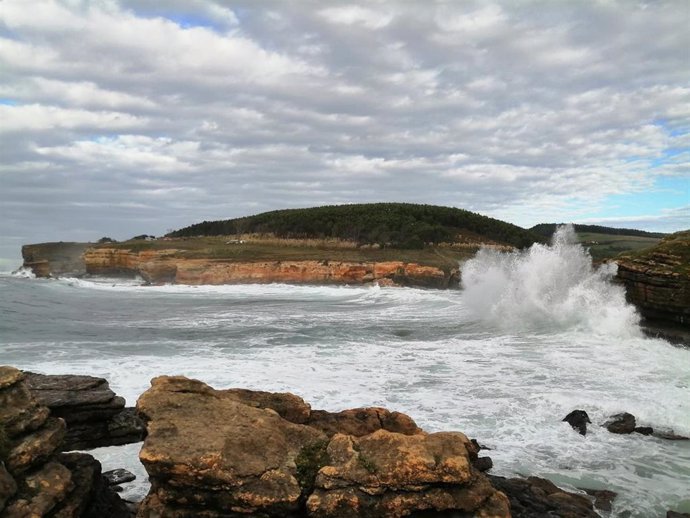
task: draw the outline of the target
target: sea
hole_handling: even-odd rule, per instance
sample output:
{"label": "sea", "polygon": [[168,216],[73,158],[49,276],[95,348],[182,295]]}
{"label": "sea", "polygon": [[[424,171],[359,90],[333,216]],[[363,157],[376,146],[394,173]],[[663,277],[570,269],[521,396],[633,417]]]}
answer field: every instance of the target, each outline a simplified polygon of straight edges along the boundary
{"label": "sea", "polygon": [[[47,374],[71,373],[107,377],[112,389],[133,405],[156,375],[186,375],[219,388],[237,387],[298,394],[315,408],[334,411],[363,406],[380,406],[408,414],[427,431],[460,431],[489,448],[494,474],[505,476],[541,476],[575,492],[580,488],[608,489],[619,493],[610,516],[663,517],[668,509],[690,513],[690,441],[670,441],[638,434],[614,435],[601,426],[610,415],[625,411],[636,415],[638,424],[690,436],[690,349],[643,336],[635,308],[625,302],[623,287],[614,284],[615,264],[594,267],[587,251],[575,243],[571,229],[563,228],[554,237],[553,243],[513,254],[484,250],[462,265],[462,289],[447,291],[369,286],[226,285],[222,286],[145,285],[140,279],[75,278],[37,279],[24,270],[0,275],[0,363]],[[141,444],[92,450],[106,470],[123,467],[137,474],[137,481],[126,486],[124,497],[141,500],[148,490],[147,474],[137,459]],[[561,419],[575,408],[587,411],[593,423],[583,437]]]}

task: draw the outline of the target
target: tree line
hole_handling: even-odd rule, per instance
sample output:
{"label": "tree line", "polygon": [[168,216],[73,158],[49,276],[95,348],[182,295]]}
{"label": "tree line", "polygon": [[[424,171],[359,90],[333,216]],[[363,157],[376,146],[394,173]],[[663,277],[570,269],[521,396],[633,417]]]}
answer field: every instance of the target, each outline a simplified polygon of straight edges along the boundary
{"label": "tree line", "polygon": [[354,241],[360,244],[377,244],[383,247],[402,248],[422,248],[429,244],[456,241],[459,235],[468,235],[522,248],[544,239],[538,235],[515,225],[461,209],[439,206],[403,203],[375,203],[369,204],[334,205],[310,208],[277,210],[246,217],[216,221],[205,221],[171,232],[167,236],[176,237],[225,235],[250,233],[271,234],[283,238],[335,238]]}

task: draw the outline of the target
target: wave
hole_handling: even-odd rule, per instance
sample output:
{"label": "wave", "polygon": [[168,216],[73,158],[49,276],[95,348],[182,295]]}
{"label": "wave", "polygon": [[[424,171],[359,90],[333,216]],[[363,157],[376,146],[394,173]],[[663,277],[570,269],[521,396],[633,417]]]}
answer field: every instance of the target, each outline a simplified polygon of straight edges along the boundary
{"label": "wave", "polygon": [[551,245],[535,244],[526,251],[503,253],[484,248],[472,259],[466,262],[462,271],[463,298],[468,309],[478,318],[501,329],[545,331],[556,328],[561,329],[575,328],[594,333],[621,336],[639,336],[639,316],[634,307],[626,302],[624,289],[610,282],[617,272],[617,265],[611,262],[594,269],[589,252],[576,243],[573,226],[561,226],[553,236]]}
{"label": "wave", "polygon": [[36,277],[32,270],[29,268],[23,266],[11,272],[4,272],[0,273],[0,275],[5,275],[13,277],[20,278],[35,279]]}

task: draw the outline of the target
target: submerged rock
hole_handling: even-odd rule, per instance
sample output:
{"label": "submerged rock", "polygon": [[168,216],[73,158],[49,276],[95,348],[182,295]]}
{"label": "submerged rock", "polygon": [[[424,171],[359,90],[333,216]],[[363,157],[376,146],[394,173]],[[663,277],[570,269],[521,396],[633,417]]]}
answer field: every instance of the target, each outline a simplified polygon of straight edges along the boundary
{"label": "submerged rock", "polygon": [[507,497],[493,488],[484,475],[472,465],[471,454],[477,450],[462,433],[425,434],[408,416],[378,408],[358,409],[336,413],[313,410],[297,396],[233,390],[215,390],[200,382],[180,377],[160,377],[152,380],[152,387],[139,398],[137,409],[147,423],[148,433],[139,457],[150,475],[151,490],[139,509],[139,518],[151,518],[159,516],[220,518],[238,515],[267,516],[349,516],[394,517],[425,511],[454,511],[485,516],[510,517]]}
{"label": "submerged rock", "polygon": [[587,423],[591,424],[591,421],[586,411],[577,409],[570,412],[562,421],[569,423],[573,429],[577,430],[582,436],[586,435],[587,427]]}
{"label": "submerged rock", "polygon": [[635,416],[626,412],[612,415],[604,425],[609,432],[617,434],[629,434],[635,431],[636,423]]}
{"label": "submerged rock", "polygon": [[142,441],[145,433],[145,426],[132,408],[125,408],[125,400],[114,393],[105,379],[96,377],[79,375],[47,375],[27,372],[24,377],[32,395],[38,403],[49,408],[51,416],[63,418],[67,426],[62,448],[64,451],[89,449],[106,446],[127,444]]}

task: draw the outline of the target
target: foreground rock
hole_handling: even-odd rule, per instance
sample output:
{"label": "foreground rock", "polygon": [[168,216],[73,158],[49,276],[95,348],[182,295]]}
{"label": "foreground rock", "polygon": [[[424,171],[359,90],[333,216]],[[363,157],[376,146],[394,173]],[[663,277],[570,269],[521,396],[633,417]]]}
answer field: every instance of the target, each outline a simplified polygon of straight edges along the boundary
{"label": "foreground rock", "polygon": [[50,416],[50,409],[39,404],[33,397],[21,371],[10,367],[0,367],[0,515],[4,518],[39,518],[43,517],[60,518],[126,518],[131,514],[116,494],[108,489],[105,480],[101,475],[101,465],[92,457],[82,453],[59,454],[66,429],[64,419]]}
{"label": "foreground rock", "polygon": [[451,511],[485,517],[510,517],[507,497],[493,488],[485,476],[472,466],[478,449],[461,433],[423,433],[408,416],[379,409],[357,409],[336,414],[311,410],[307,403],[293,395],[214,390],[201,382],[180,377],[161,377],[152,380],[152,387],[139,398],[137,409],[147,422],[148,433],[140,457],[149,474],[153,487],[137,513],[140,518],[168,517],[293,516],[334,516],[399,517],[422,511]]}
{"label": "foreground rock", "polygon": [[686,328],[690,327],[690,230],[672,234],[666,237],[655,247],[632,254],[625,255],[617,259],[618,267],[617,277],[625,285],[628,299],[637,306],[643,316],[650,321],[669,322]]}
{"label": "foreground rock", "polygon": [[529,518],[542,517],[565,518],[598,518],[599,514],[594,511],[592,502],[588,497],[579,494],[567,492],[559,488],[551,482],[545,479],[536,477],[530,477],[526,479],[516,478],[507,478],[489,475],[489,479],[494,487],[506,494],[510,501],[512,518]]}
{"label": "foreground rock", "polygon": [[125,408],[125,400],[113,393],[105,379],[91,376],[71,375],[46,375],[26,372],[25,380],[33,396],[38,403],[49,408],[51,416],[62,418],[68,427],[62,445],[63,451],[90,449],[100,447],[127,444],[142,441],[145,434],[145,426],[132,408]]}

